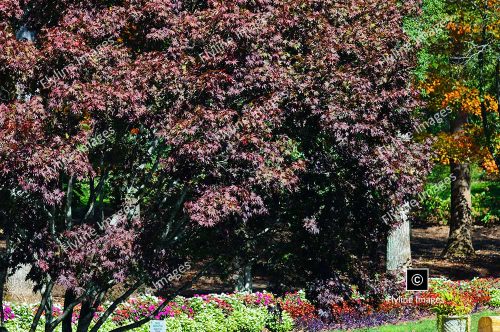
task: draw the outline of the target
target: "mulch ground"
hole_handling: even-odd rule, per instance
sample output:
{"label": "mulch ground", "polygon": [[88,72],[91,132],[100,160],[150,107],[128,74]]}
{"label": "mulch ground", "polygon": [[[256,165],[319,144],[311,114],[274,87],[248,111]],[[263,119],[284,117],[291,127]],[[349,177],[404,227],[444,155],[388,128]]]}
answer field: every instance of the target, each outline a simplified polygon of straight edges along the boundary
{"label": "mulch ground", "polygon": [[483,227],[475,226],[473,232],[473,244],[476,251],[475,257],[471,257],[458,261],[443,260],[440,256],[445,246],[447,240],[449,229],[447,226],[435,226],[424,228],[416,228],[412,229],[412,249],[413,267],[429,268],[431,277],[445,276],[450,279],[455,280],[471,279],[475,277],[500,277],[500,225],[491,227]]}

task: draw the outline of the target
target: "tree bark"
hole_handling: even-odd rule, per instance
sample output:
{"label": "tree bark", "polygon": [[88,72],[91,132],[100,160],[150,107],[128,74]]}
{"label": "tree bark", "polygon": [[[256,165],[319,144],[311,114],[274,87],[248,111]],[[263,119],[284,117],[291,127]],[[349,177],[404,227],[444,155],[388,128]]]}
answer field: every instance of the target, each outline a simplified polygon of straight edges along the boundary
{"label": "tree bark", "polygon": [[[471,167],[469,163],[455,160],[450,160],[451,184],[451,214],[449,238],[446,246],[442,254],[446,258],[462,258],[474,255],[474,251],[471,234],[473,221],[472,214],[471,191]],[[468,116],[465,112],[460,112],[455,120],[451,124],[451,129],[452,133],[456,133],[462,130],[464,125],[468,122]]]}
{"label": "tree bark", "polygon": [[82,306],[79,319],[77,328],[77,332],[88,332],[91,324],[99,306],[102,302],[107,291],[107,290],[102,290],[97,294],[95,298],[92,297],[82,303]]}
{"label": "tree bark", "polygon": [[459,163],[451,160],[450,166],[452,178],[451,191],[451,214],[449,238],[443,254],[444,258],[464,258],[475,254],[472,241],[472,234],[471,236],[473,222],[472,217],[471,190],[471,168],[469,163]]}
{"label": "tree bark", "polygon": [[43,312],[46,308],[46,303],[50,293],[52,292],[52,285],[48,284],[47,283],[45,291],[43,292],[42,299],[33,319],[32,322],[29,332],[35,332],[38,326],[39,321],[41,316]]}
{"label": "tree bark", "polygon": [[68,315],[63,319],[62,324],[62,332],[72,332],[72,322],[73,310],[70,306],[76,299],[75,293],[70,289],[67,289],[65,293],[64,302],[64,310],[68,310],[70,311]]}
{"label": "tree bark", "polygon": [[5,319],[4,314],[4,304],[3,302],[4,298],[5,286],[7,281],[9,265],[10,251],[10,245],[9,236],[10,235],[6,234],[6,246],[5,253],[0,255],[0,327],[3,327]]}
{"label": "tree bark", "polygon": [[47,283],[46,289],[47,294],[45,304],[45,332],[51,332],[54,330],[52,326],[53,316],[53,301],[52,292],[54,284],[50,279],[50,277],[49,276],[49,280]]}
{"label": "tree bark", "polygon": [[90,300],[87,300],[82,303],[79,320],[78,321],[77,332],[87,332],[89,328],[93,318],[95,311]]}
{"label": "tree bark", "polygon": [[253,288],[252,266],[252,265],[249,261],[242,266],[238,266],[237,278],[236,283],[236,291],[241,292],[252,292]]}
{"label": "tree bark", "polygon": [[4,324],[5,319],[4,310],[4,305],[3,301],[4,293],[4,288],[6,280],[7,271],[7,267],[6,265],[0,267],[0,326],[1,328]]}
{"label": "tree bark", "polygon": [[390,230],[387,241],[386,262],[386,267],[387,271],[401,271],[411,266],[411,254],[410,231],[410,222],[408,216],[410,207],[409,204],[405,204],[397,213],[396,217],[399,222],[398,226]]}

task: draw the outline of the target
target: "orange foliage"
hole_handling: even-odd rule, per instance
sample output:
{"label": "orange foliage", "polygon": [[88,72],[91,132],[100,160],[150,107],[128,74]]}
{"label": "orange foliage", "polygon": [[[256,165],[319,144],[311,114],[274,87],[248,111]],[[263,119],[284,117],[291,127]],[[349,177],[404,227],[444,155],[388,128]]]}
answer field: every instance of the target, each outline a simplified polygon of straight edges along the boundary
{"label": "orange foliage", "polygon": [[[461,83],[451,84],[450,82],[434,77],[429,79],[429,81],[421,85],[421,87],[431,98],[434,102],[430,104],[443,109],[448,107],[456,111],[459,111],[478,116],[481,116],[481,102],[479,90],[475,88],[469,88]],[[492,96],[487,94],[485,97],[486,112],[496,112],[498,105],[496,99]]]}
{"label": "orange foliage", "polygon": [[[429,109],[437,111],[448,108],[455,112],[468,115],[469,123],[460,132],[452,134],[448,133],[437,134],[437,139],[434,146],[438,155],[438,161],[447,164],[452,159],[459,161],[467,161],[479,163],[488,173],[498,173],[499,171],[490,152],[487,147],[483,130],[481,124],[481,112],[482,100],[487,113],[493,113],[497,111],[498,105],[496,98],[488,94],[481,95],[480,91],[468,83],[475,84],[466,77],[452,78],[446,70],[442,71],[438,70],[434,72],[431,69],[425,82],[421,86]],[[469,7],[458,7],[452,22],[447,23],[446,28],[450,37],[448,47],[442,49],[450,55],[459,54],[466,54],[471,45],[479,44],[483,42],[482,28],[485,24],[488,39],[498,40],[500,36],[500,13],[499,9],[500,0],[489,0],[476,4],[486,11],[485,17],[481,17],[468,10]],[[494,151],[500,151],[500,139],[498,135],[494,140],[496,146]]]}
{"label": "orange foliage", "polygon": [[482,166],[484,170],[488,173],[493,174],[499,174],[500,172],[491,154],[488,154],[487,158],[483,161]]}
{"label": "orange foliage", "polygon": [[483,145],[480,142],[483,136],[482,128],[476,127],[468,124],[462,131],[452,134],[443,132],[438,134],[436,142],[434,144],[435,151],[437,152],[437,161],[444,164],[449,164],[450,160],[452,159],[459,162],[479,162],[488,173],[498,173],[499,171],[489,150]]}
{"label": "orange foliage", "polygon": [[[444,108],[446,107],[450,107],[454,109],[459,109],[463,112],[477,116],[481,116],[481,102],[480,97],[479,90],[474,88],[469,88],[459,84],[456,88],[451,91],[444,94],[441,106]],[[487,95],[485,97],[486,112],[495,112],[497,108],[497,103],[494,97]]]}
{"label": "orange foliage", "polygon": [[453,38],[458,39],[458,38],[467,34],[470,34],[473,30],[470,24],[463,24],[452,22],[447,23],[447,28],[450,32],[450,34]]}

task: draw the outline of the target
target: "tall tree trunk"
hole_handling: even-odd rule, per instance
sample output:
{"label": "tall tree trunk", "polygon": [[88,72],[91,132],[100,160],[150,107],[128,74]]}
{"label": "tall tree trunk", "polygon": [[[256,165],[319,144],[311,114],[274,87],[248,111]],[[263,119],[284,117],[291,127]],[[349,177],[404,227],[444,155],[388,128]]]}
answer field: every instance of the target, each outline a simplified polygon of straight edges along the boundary
{"label": "tall tree trunk", "polygon": [[240,270],[238,274],[238,277],[236,285],[236,290],[242,292],[252,292],[253,290],[253,282],[252,271],[252,267],[251,263],[248,263],[243,266]]}
{"label": "tall tree trunk", "polygon": [[0,326],[3,327],[5,319],[4,314],[4,305],[3,300],[4,298],[5,286],[7,279],[8,270],[9,264],[8,265],[9,257],[9,242],[7,239],[7,247],[4,254],[0,254]]}
{"label": "tall tree trunk", "polygon": [[[444,258],[464,258],[475,254],[472,241],[472,224],[473,226],[471,195],[471,163],[452,160],[450,161],[451,181],[451,214],[449,238],[443,254]],[[452,124],[452,134],[461,131],[463,126],[468,120],[468,115],[460,112]]]}
{"label": "tall tree trunk", "polygon": [[49,282],[48,280],[46,288],[47,295],[45,305],[45,332],[51,332],[54,330],[52,326],[53,318],[53,301],[52,292],[54,283],[50,280],[50,276],[49,278]]}
{"label": "tall tree trunk", "polygon": [[0,332],[6,332],[7,330],[4,326],[5,319],[4,306],[4,295],[9,271],[11,252],[12,254],[12,248],[10,240],[11,226],[8,219],[9,213],[8,214],[10,203],[10,194],[5,190],[0,190],[0,231],[3,231],[6,245],[3,252],[0,251]]}
{"label": "tall tree trunk", "polygon": [[98,307],[102,302],[107,291],[105,290],[99,292],[95,298],[91,297],[87,300],[82,303],[78,324],[76,332],[88,332],[89,330],[95,314],[97,311]]}
{"label": "tall tree trunk", "polygon": [[389,232],[387,241],[386,264],[387,271],[402,271],[411,266],[411,256],[410,233],[410,222],[408,216],[410,208],[409,204],[405,204],[396,214],[395,216],[398,220],[399,224]]}
{"label": "tall tree trunk", "polygon": [[52,291],[52,284],[48,283],[47,283],[42,295],[42,299],[33,319],[32,318],[32,323],[29,332],[35,332],[38,326],[39,322],[40,319],[43,312],[46,308],[46,303]]}
{"label": "tall tree trunk", "polygon": [[448,242],[442,256],[449,258],[462,258],[474,255],[474,251],[471,232],[473,223],[472,216],[471,191],[471,168],[469,163],[458,163],[451,160],[450,167],[453,181],[451,187],[451,212],[450,229]]}
{"label": "tall tree trunk", "polygon": [[243,258],[237,258],[236,264],[237,272],[235,290],[239,292],[252,292],[253,290],[252,264],[251,262],[243,262]]}

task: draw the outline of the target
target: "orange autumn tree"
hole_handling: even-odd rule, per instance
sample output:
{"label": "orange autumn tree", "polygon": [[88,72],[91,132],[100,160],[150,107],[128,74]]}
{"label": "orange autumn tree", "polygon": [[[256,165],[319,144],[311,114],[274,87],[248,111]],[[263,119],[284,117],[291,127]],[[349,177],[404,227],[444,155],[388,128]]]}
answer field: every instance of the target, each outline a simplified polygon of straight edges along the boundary
{"label": "orange autumn tree", "polygon": [[471,164],[478,164],[490,173],[499,173],[500,132],[499,117],[499,39],[500,15],[499,0],[482,1],[478,0],[453,1],[445,0],[429,0],[433,3],[441,2],[443,11],[435,14],[447,20],[442,36],[429,42],[424,50],[424,72],[422,85],[423,95],[427,102],[427,107],[430,112],[448,108],[454,112],[449,115],[446,128],[436,133],[435,151],[439,162],[450,165],[451,191],[451,214],[449,239],[443,255],[449,258],[465,257],[474,254],[471,235],[472,221],[471,186]]}
{"label": "orange autumn tree", "polygon": [[[446,165],[450,165],[451,160],[463,162],[471,162],[476,163],[484,168],[485,171],[491,174],[499,174],[499,169],[489,148],[486,141],[484,129],[478,122],[481,116],[481,101],[479,90],[475,88],[470,88],[456,82],[448,81],[445,84],[437,79],[431,83],[424,85],[424,90],[427,95],[432,101],[428,103],[429,107],[437,110],[449,108],[454,111],[454,116],[460,115],[468,120],[460,129],[455,132],[451,131],[442,131],[436,134],[437,139],[434,145],[437,157],[437,161]],[[493,114],[497,111],[498,103],[492,95],[486,94],[484,98],[485,107],[488,114]],[[495,150],[499,149],[499,139],[500,137],[497,131],[495,139]]]}

